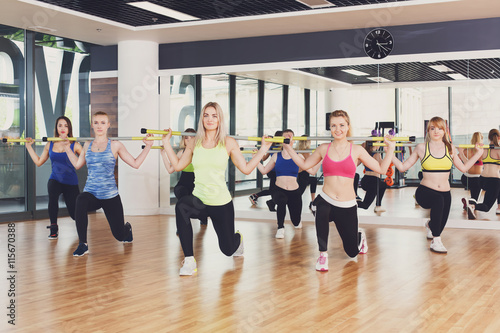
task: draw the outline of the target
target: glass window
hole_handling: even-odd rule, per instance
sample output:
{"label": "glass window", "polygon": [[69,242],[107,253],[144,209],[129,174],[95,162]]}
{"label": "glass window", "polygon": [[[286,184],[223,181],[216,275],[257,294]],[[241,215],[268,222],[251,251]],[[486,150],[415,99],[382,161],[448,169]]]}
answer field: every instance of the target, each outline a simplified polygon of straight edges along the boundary
{"label": "glass window", "polygon": [[[89,113],[89,109],[86,104],[89,100],[90,83],[88,79],[90,68],[86,44],[68,39],[44,34],[36,34],[35,43],[38,48],[37,57],[43,57],[37,61],[36,77],[35,114],[35,139],[55,136],[54,130],[56,118],[64,115],[70,119],[73,131],[73,136],[77,138],[81,134],[88,137],[90,133],[80,133],[80,127],[88,128],[88,125],[80,124],[80,113]],[[52,170],[50,159],[36,170],[36,188],[37,200],[36,205],[37,209],[47,209],[48,200],[47,183]],[[40,157],[45,146],[38,143],[35,147],[36,152]],[[77,172],[84,181],[86,174],[86,169],[82,169]],[[65,207],[62,195],[58,207]],[[83,188],[84,182],[80,181],[80,187]]]}
{"label": "glass window", "polygon": [[[195,114],[195,75],[178,75],[170,77],[170,122],[172,130],[177,131],[184,131],[189,128],[196,129],[197,120]],[[180,172],[173,172],[170,176],[171,198],[175,197],[173,190],[180,177]],[[174,136],[171,141],[172,147],[178,147],[182,137]]]}
{"label": "glass window", "polygon": [[283,86],[278,84],[266,82],[265,84],[264,101],[264,133],[269,135],[273,135],[278,130],[283,130],[282,125],[283,118],[282,117]]}
{"label": "glass window", "polygon": [[[237,77],[236,82],[236,135],[241,136],[257,136],[258,132],[258,81],[253,79],[249,79]],[[256,188],[257,169],[248,175],[236,171],[236,181],[235,188],[236,190],[251,189]],[[250,151],[256,148],[256,142],[239,140],[240,147],[244,147],[244,151]],[[252,155],[244,153],[245,158],[248,162],[252,157]]]}
{"label": "glass window", "polygon": [[289,86],[288,105],[288,128],[293,130],[296,136],[300,136],[305,134],[305,106],[304,89],[299,87]]}
{"label": "glass window", "polygon": [[[24,120],[24,91],[25,87],[24,80],[24,31],[15,28],[0,26],[3,33],[0,39],[0,137],[5,138],[22,138],[25,129]],[[21,212],[26,210],[25,177],[25,146],[18,143],[10,143],[8,144],[0,144],[0,214],[4,213]]]}

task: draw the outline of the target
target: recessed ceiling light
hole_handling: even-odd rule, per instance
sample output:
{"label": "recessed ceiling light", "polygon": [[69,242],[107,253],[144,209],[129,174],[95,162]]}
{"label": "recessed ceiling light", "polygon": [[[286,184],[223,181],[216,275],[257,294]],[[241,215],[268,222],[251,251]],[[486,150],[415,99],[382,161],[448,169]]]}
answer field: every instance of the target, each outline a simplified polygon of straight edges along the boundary
{"label": "recessed ceiling light", "polygon": [[429,67],[435,70],[444,73],[451,72],[455,71],[444,65],[431,65]]}
{"label": "recessed ceiling light", "polygon": [[359,76],[366,76],[370,74],[366,73],[360,71],[351,69],[345,69],[347,70],[342,70],[342,71],[352,75]]}
{"label": "recessed ceiling light", "polygon": [[382,77],[368,77],[367,79],[371,80],[375,82],[379,83],[394,82],[392,81]]}
{"label": "recessed ceiling light", "polygon": [[182,21],[200,20],[200,18],[196,17],[183,13],[177,11],[172,9],[154,4],[147,1],[141,1],[137,2],[127,3],[133,6],[139,8],[155,13]]}
{"label": "recessed ceiling light", "polygon": [[337,6],[325,0],[295,0],[298,2],[307,6],[311,8],[319,8],[330,7],[334,7]]}
{"label": "recessed ceiling light", "polygon": [[469,79],[465,76],[459,73],[449,73],[451,74],[446,74],[446,75],[455,80],[465,80]]}

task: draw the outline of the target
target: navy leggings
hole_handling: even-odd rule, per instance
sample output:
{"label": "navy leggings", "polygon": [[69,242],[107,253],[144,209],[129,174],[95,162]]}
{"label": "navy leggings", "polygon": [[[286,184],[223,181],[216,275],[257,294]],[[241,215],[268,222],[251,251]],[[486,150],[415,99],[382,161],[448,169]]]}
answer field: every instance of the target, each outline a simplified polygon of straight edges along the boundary
{"label": "navy leggings", "polygon": [[49,179],[47,186],[49,198],[48,209],[49,216],[51,225],[57,225],[57,220],[59,208],[59,198],[62,193],[63,197],[70,216],[75,221],[75,209],[76,201],[77,197],[80,193],[78,185],[70,185],[61,183],[53,179]]}
{"label": "navy leggings", "polygon": [[175,207],[176,217],[176,223],[181,246],[186,257],[194,255],[193,246],[193,231],[190,219],[202,215],[210,217],[216,233],[218,237],[219,245],[220,250],[227,256],[231,256],[239,247],[241,240],[240,235],[235,233],[234,218],[234,207],[232,201],[222,206],[212,206],[206,205],[198,198],[192,195],[188,195],[180,198]]}
{"label": "navy leggings", "polygon": [[447,222],[450,210],[451,202],[451,192],[449,191],[443,192],[434,190],[420,184],[415,193],[415,198],[418,204],[423,208],[430,209],[430,216],[429,227],[431,230],[434,237],[440,237],[441,234]]}
{"label": "navy leggings", "polygon": [[496,200],[500,205],[500,178],[486,177],[480,177],[482,187],[485,192],[483,203],[476,204],[475,209],[481,211],[488,212],[494,204]]}
{"label": "navy leggings", "polygon": [[124,216],[122,203],[119,195],[116,196],[110,199],[106,199],[100,200],[90,193],[84,192],[77,197],[75,213],[76,215],[76,225],[80,243],[87,243],[88,213],[90,211],[94,211],[100,208],[103,208],[106,217],[113,235],[118,241],[124,241],[131,231],[124,225]]}
{"label": "navy leggings", "polygon": [[319,195],[314,202],[316,209],[315,222],[319,251],[323,252],[327,251],[329,232],[329,222],[334,220],[338,233],[342,240],[344,250],[348,256],[352,258],[357,256],[359,254],[360,234],[358,230],[358,226],[357,205],[347,208],[338,207],[330,204]]}

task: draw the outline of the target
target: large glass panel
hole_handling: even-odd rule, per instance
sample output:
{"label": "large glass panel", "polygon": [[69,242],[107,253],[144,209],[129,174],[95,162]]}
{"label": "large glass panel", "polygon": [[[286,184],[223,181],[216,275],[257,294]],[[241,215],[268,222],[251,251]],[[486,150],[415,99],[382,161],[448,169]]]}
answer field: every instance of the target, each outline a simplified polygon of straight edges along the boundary
{"label": "large glass panel", "polygon": [[291,86],[289,87],[288,104],[288,128],[293,130],[296,136],[300,136],[305,134],[305,112],[304,89],[299,87]]}
{"label": "large glass panel", "polygon": [[266,82],[265,84],[264,101],[264,134],[273,135],[278,130],[283,130],[282,125],[283,118],[282,117],[283,86],[278,84]]}
{"label": "large glass panel", "polygon": [[[50,35],[36,34],[35,41],[35,61],[36,65],[35,96],[35,138],[40,139],[44,137],[54,137],[55,120],[63,115],[69,118],[72,124],[73,136],[77,137],[81,135],[90,136],[86,130],[89,124],[80,124],[80,113],[89,114],[88,102],[89,100],[90,82],[88,78],[90,72],[88,46],[80,42]],[[46,163],[36,169],[36,191],[37,197],[36,204],[37,210],[47,209],[48,199],[47,184],[52,168],[49,158]],[[35,149],[36,153],[40,156],[44,150],[45,144],[36,144]],[[59,207],[65,207],[62,195],[60,198]],[[77,172],[81,175],[85,178],[85,170]],[[80,181],[82,188],[85,182]]]}
{"label": "large glass panel", "polygon": [[[197,120],[195,114],[195,75],[178,75],[176,76],[171,76],[170,81],[171,90],[170,91],[170,122],[171,126],[174,131],[184,131],[188,128],[196,129]],[[170,175],[171,198],[175,197],[173,190],[179,179],[181,173],[175,172]],[[174,136],[171,143],[174,147],[178,147],[181,139],[181,137]]]}
{"label": "large glass panel", "polygon": [[[239,136],[257,136],[258,132],[258,81],[253,79],[249,79],[237,77],[236,82],[236,134]],[[236,182],[235,187],[236,191],[245,189],[256,188],[257,169],[248,175],[244,175],[241,171],[236,173]],[[256,148],[256,142],[240,140],[238,144],[246,150],[250,150]],[[244,154],[246,160],[251,159],[252,154]]]}
{"label": "large glass panel", "polygon": [[[24,34],[23,30],[0,25],[0,134],[2,138],[22,138],[25,127],[24,104],[25,78],[24,63]],[[25,197],[25,146],[17,143],[0,143],[0,214],[25,211],[26,202]]]}

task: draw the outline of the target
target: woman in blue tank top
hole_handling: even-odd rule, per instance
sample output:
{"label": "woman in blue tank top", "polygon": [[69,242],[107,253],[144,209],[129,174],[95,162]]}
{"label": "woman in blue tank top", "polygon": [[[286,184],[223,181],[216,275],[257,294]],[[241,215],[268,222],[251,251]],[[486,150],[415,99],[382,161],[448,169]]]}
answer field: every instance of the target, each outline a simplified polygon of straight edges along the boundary
{"label": "woman in blue tank top", "polygon": [[[52,167],[52,171],[47,185],[49,200],[48,207],[50,226],[46,227],[50,229],[49,239],[58,239],[58,226],[57,221],[59,206],[59,198],[62,193],[67,209],[72,219],[75,220],[75,207],[76,199],[79,194],[78,180],[75,169],[69,160],[65,152],[65,143],[61,142],[52,142],[46,144],[41,156],[37,155],[32,146],[34,141],[30,138],[27,138],[26,147],[29,154],[35,164],[40,167],[50,158]],[[63,115],[56,120],[54,132],[55,137],[65,138],[73,136],[71,120]],[[78,143],[73,142],[68,148],[80,155],[83,147]]]}
{"label": "woman in blue tank top", "polygon": [[[299,172],[299,168],[286,151],[282,151],[273,155],[270,162],[263,166],[260,162],[257,166],[260,172],[265,175],[273,169],[276,173],[276,182],[275,187],[271,194],[273,200],[277,205],[277,222],[278,226],[275,238],[279,239],[283,239],[285,234],[284,223],[286,212],[286,207],[288,206],[289,215],[292,223],[297,230],[302,228],[301,218],[302,206],[302,192],[299,186],[297,179]],[[290,145],[293,145],[293,138],[294,132],[290,129],[283,130],[283,136],[290,139]],[[306,171],[314,175],[317,171],[319,166]]]}
{"label": "woman in blue tank top", "polygon": [[79,247],[74,251],[73,256],[82,256],[88,252],[87,236],[88,218],[87,212],[102,208],[108,221],[110,228],[115,239],[124,242],[133,242],[132,228],[129,222],[125,223],[122,203],[118,192],[114,174],[115,166],[118,156],[126,163],[134,168],[138,169],[144,161],[151,148],[153,141],[149,140],[143,140],[146,146],[138,157],[134,158],[120,141],[111,141],[107,136],[107,132],[110,126],[108,115],[104,112],[96,112],[92,117],[91,125],[95,135],[95,140],[86,142],[79,157],[73,153],[67,143],[65,150],[73,166],[78,169],[87,163],[88,173],[87,181],[83,192],[77,197],[75,210],[77,231],[79,239]]}

